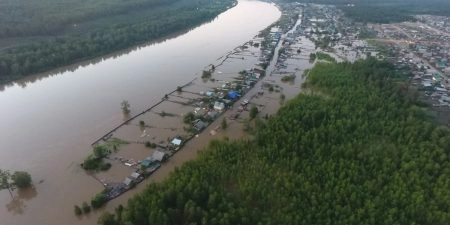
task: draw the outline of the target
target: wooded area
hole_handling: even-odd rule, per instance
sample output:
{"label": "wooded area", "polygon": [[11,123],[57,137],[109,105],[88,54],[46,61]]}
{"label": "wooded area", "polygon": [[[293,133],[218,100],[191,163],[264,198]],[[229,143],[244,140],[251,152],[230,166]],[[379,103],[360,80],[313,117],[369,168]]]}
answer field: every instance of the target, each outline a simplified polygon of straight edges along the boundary
{"label": "wooded area", "polygon": [[202,152],[198,159],[185,164],[162,183],[149,185],[144,192],[130,199],[127,206],[117,208],[115,214],[106,213],[99,219],[99,224],[138,224],[142,225],[157,224],[242,224],[310,224],[350,225],[355,224],[424,224],[447,225],[450,220],[450,159],[450,134],[447,128],[435,125],[426,118],[424,111],[403,94],[407,91],[397,82],[403,79],[390,64],[371,59],[354,63],[319,63],[310,71],[307,85],[308,91],[286,104],[277,115],[266,120],[258,120],[253,140],[227,141],[214,141],[206,151]]}
{"label": "wooded area", "polygon": [[[172,0],[168,1],[154,0],[122,1],[102,1],[79,1],[67,0],[61,3],[57,3],[53,0],[39,1],[33,1],[28,6],[24,0],[12,1],[0,0],[0,18],[2,22],[0,26],[0,49],[0,83],[16,80],[26,75],[40,72],[120,50],[186,30],[212,19],[233,4],[234,0],[195,0]],[[41,35],[37,41],[32,38]],[[10,43],[6,41],[11,39],[16,40]]]}

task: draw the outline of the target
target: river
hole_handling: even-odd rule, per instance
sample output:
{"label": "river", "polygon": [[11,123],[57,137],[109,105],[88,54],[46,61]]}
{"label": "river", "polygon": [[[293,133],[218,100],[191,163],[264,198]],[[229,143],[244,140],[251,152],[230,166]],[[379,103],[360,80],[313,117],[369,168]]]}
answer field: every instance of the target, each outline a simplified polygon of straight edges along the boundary
{"label": "river", "polygon": [[280,17],[281,13],[274,4],[257,1],[240,0],[236,6],[219,15],[216,19],[193,29],[186,33],[171,39],[141,47],[113,57],[83,63],[83,65],[71,71],[40,75],[31,81],[21,80],[22,85],[11,85],[0,89],[0,122],[2,126],[0,130],[0,169],[30,171],[36,188],[23,193],[15,191],[13,199],[6,190],[0,191],[0,225],[47,224],[94,224],[93,219],[86,218],[80,219],[74,216],[73,206],[84,200],[88,200],[96,193],[102,189],[101,185],[82,170],[78,165],[91,151],[90,144],[124,119],[119,105],[122,100],[128,100],[131,106],[131,114],[136,114],[159,100],[168,92],[198,76],[203,68],[239,45],[243,44]]}

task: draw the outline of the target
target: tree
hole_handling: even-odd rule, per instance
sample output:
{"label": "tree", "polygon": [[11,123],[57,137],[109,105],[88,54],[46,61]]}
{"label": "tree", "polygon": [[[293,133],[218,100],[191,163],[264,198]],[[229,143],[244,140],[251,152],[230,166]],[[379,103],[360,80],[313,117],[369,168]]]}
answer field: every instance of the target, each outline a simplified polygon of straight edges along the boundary
{"label": "tree", "polygon": [[259,111],[257,107],[256,106],[252,106],[249,113],[250,119],[254,119],[258,113]]}
{"label": "tree", "polygon": [[0,168],[0,190],[5,189],[7,189],[12,197],[13,197],[12,192],[13,188],[11,180],[11,176],[10,172],[6,170],[1,170]]}
{"label": "tree", "polygon": [[96,146],[95,146],[93,150],[94,154],[94,156],[98,159],[106,157],[108,155],[109,151],[107,147],[103,145],[98,145]]}
{"label": "tree", "polygon": [[30,187],[31,185],[32,180],[30,174],[24,171],[17,171],[12,175],[12,179],[14,183],[17,187],[21,189],[24,188]]}
{"label": "tree", "polygon": [[194,121],[195,120],[195,116],[193,112],[189,112],[184,116],[183,121],[184,123],[188,124]]}
{"label": "tree", "polygon": [[97,209],[101,207],[107,202],[107,198],[106,197],[103,193],[100,193],[96,195],[92,198],[91,203],[93,209]]}
{"label": "tree", "polygon": [[82,213],[82,209],[77,205],[74,206],[74,211],[75,215],[80,216]]}
{"label": "tree", "polygon": [[209,70],[203,70],[201,78],[204,79],[210,78],[212,76],[212,72]]}
{"label": "tree", "polygon": [[104,212],[99,218],[98,220],[98,224],[101,225],[116,225],[118,224],[114,217],[114,215],[108,212]]}
{"label": "tree", "polygon": [[82,205],[82,209],[83,213],[89,213],[91,211],[91,207],[86,203],[88,202],[83,202]]}
{"label": "tree", "polygon": [[223,130],[227,129],[228,126],[226,118],[223,118],[222,122],[221,123],[221,127]]}
{"label": "tree", "polygon": [[130,112],[130,105],[127,100],[123,100],[121,103],[121,108],[123,113],[125,114],[129,114]]}
{"label": "tree", "polygon": [[15,171],[14,174],[11,174],[10,171],[0,169],[0,190],[5,189],[7,189],[12,197],[13,197],[12,191],[16,188],[22,189],[30,186],[32,180],[30,174],[26,172],[22,171]]}

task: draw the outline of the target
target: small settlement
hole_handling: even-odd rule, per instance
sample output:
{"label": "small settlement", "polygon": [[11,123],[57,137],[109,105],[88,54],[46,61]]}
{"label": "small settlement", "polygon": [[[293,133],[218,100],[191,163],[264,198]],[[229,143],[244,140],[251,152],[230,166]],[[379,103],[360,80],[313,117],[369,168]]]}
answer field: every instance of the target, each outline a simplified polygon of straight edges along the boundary
{"label": "small settlement", "polygon": [[435,118],[441,123],[450,126],[450,46],[449,42],[450,38],[450,17],[426,15],[418,15],[415,22],[406,22],[391,24],[370,24],[366,26],[371,29],[374,34],[374,40],[384,46],[388,58],[398,69],[410,72],[410,86],[411,93],[418,93],[420,100],[428,105],[433,113]]}
{"label": "small settlement", "polygon": [[[94,145],[101,145],[111,139],[119,139],[129,143],[121,146],[104,160],[112,165],[111,171],[126,175],[120,183],[117,176],[109,176],[110,171],[95,174],[105,187],[105,195],[108,200],[113,199],[142,181],[154,172],[173,155],[180,151],[185,143],[207,128],[211,122],[218,118],[224,112],[229,109],[259,81],[264,75],[264,71],[261,67],[248,70],[243,70],[231,81],[222,81],[218,87],[206,87],[202,80],[194,80],[180,90],[167,95],[160,104],[123,125]],[[128,176],[114,167],[130,168],[123,171],[129,171]],[[247,110],[248,99],[245,104],[240,104],[241,110]],[[135,155],[138,159],[124,157],[123,155]],[[193,91],[199,89],[200,85],[205,91]],[[131,151],[135,154],[126,154]]]}
{"label": "small settlement", "polygon": [[[282,44],[282,35],[294,26],[298,19],[293,12],[284,15],[285,22],[276,27],[269,27],[250,41],[236,48],[227,55],[218,59],[215,63],[205,67],[202,76],[193,80],[187,84],[176,88],[173,92],[165,94],[161,101],[144,111],[130,118],[93,143],[93,147],[102,146],[111,146],[110,142],[120,140],[121,145],[115,145],[103,159],[104,163],[112,165],[107,171],[98,171],[92,175],[106,188],[100,193],[107,201],[113,199],[132,188],[154,173],[175,154],[182,149],[187,142],[199,135],[208,128],[210,124],[228,110],[233,110],[232,116],[227,119],[234,120],[240,118],[240,114],[247,112],[250,105],[261,106],[265,103],[251,103],[249,99],[242,98],[251,91],[256,91],[255,96],[262,96],[266,87],[259,82],[265,77],[268,67],[272,70],[277,60],[273,60],[275,51],[279,49]],[[220,127],[214,127],[205,135],[214,135]],[[296,6],[297,15],[301,8]],[[303,72],[297,69],[298,73]]]}
{"label": "small settlement", "polygon": [[299,93],[307,72],[317,60],[311,60],[311,55],[324,51],[337,61],[352,61],[365,57],[369,54],[374,56],[378,53],[364,41],[360,40],[357,35],[364,31],[360,28],[353,28],[340,11],[333,7],[311,4],[288,3],[290,4],[279,4],[283,14],[277,23],[260,32],[256,37],[203,68],[202,75],[183,86],[179,86],[172,92],[165,94],[161,101],[144,111],[133,116],[93,143],[93,147],[106,145],[117,140],[125,144],[115,145],[103,160],[112,166],[106,171],[98,171],[93,175],[105,188],[102,194],[107,201],[117,197],[135,186],[170,161],[172,156],[181,151],[186,143],[200,135],[216,135],[220,126],[209,126],[225,113],[229,122],[242,122],[249,116],[249,107],[256,107],[261,115],[270,115],[275,113],[285,100],[294,97]]}

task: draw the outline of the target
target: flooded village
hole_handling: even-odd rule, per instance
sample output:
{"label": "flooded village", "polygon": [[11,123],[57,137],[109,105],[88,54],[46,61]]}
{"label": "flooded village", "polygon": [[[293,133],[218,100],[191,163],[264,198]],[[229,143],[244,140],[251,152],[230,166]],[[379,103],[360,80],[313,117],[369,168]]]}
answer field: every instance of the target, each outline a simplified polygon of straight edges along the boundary
{"label": "flooded village", "polygon": [[[311,59],[311,55],[329,55],[336,61],[353,61],[366,56],[365,51],[371,50],[369,46],[358,39],[357,35],[351,35],[352,40],[339,32],[357,32],[352,30],[345,30],[345,26],[340,22],[343,15],[335,8],[318,5],[293,3],[279,5],[283,13],[279,21],[261,32],[252,39],[203,68],[200,76],[186,84],[180,85],[170,93],[162,94],[161,101],[138,114],[129,118],[125,117],[125,122],[115,128],[93,143],[94,153],[86,159],[82,166],[91,170],[90,175],[104,186],[104,190],[93,197],[91,201],[94,207],[97,201],[104,203],[117,197],[144,181],[159,169],[167,166],[176,167],[189,160],[210,141],[217,138],[241,138],[245,136],[245,132],[250,130],[256,114],[261,118],[267,118],[272,115],[288,100],[299,94],[307,72],[317,61],[328,61],[319,57]],[[181,152],[191,152],[191,157],[181,159],[174,165],[173,158]],[[90,168],[85,166],[89,159],[99,160],[99,165]],[[330,40],[325,45],[323,40]],[[198,141],[194,146],[189,144]]]}
{"label": "flooded village", "polygon": [[[235,138],[241,137],[243,133],[243,125],[250,126],[252,116],[250,111],[255,111],[261,115],[267,116],[275,113],[279,107],[285,100],[298,94],[304,70],[310,68],[312,64],[309,59],[309,55],[314,49],[313,43],[306,39],[302,40],[307,44],[300,44],[301,39],[299,29],[301,21],[302,6],[297,6],[284,13],[280,22],[269,27],[251,40],[238,47],[204,68],[201,72],[201,76],[184,85],[177,86],[175,90],[169,93],[162,94],[161,101],[138,114],[133,116],[93,143],[94,152],[81,164],[86,169],[100,172],[90,172],[93,178],[100,182],[106,188],[92,199],[107,201],[117,197],[135,186],[170,161],[172,157],[180,151],[185,151],[185,146],[191,139],[198,139],[200,135],[210,138],[229,136],[228,132],[234,130]],[[91,161],[98,161],[96,166],[90,167]],[[283,81],[286,76],[293,77],[288,81]],[[294,34],[298,39],[294,40]]]}
{"label": "flooded village", "polygon": [[450,34],[448,31],[450,28],[449,18],[444,16],[416,15],[417,22],[406,22],[391,24],[368,24],[367,28],[372,34],[369,40],[378,45],[385,51],[388,60],[396,66],[398,70],[405,71],[410,78],[407,88],[411,95],[420,99],[429,110],[430,116],[434,117],[437,122],[450,127],[450,46],[448,42],[450,38]]}
{"label": "flooded village", "polygon": [[[130,197],[144,190],[149,183],[162,181],[174,170],[193,159],[214,139],[228,139],[251,138],[251,131],[258,119],[264,120],[275,114],[283,104],[300,93],[309,69],[316,63],[354,61],[370,56],[389,59],[400,68],[406,66],[413,69],[412,82],[424,97],[430,99],[431,104],[444,121],[449,115],[445,100],[448,96],[448,69],[435,67],[447,63],[448,51],[437,47],[422,41],[412,45],[410,39],[398,29],[370,24],[358,24],[345,17],[343,13],[335,7],[315,4],[283,3],[271,4],[252,1],[242,1],[236,8],[245,6],[247,11],[239,12],[242,18],[256,6],[270,8],[274,18],[282,17],[251,39],[261,28],[244,39],[239,46],[230,51],[237,43],[215,55],[202,58],[200,66],[190,60],[182,61],[183,52],[198,51],[198,55],[203,55],[228,35],[233,37],[234,33],[223,33],[218,37],[208,38],[199,44],[194,41],[196,48],[186,48],[191,42],[186,41],[166,46],[164,42],[154,47],[162,47],[158,52],[143,59],[134,56],[126,60],[125,64],[142,61],[143,64],[149,64],[141,74],[134,68],[124,69],[116,80],[105,77],[88,87],[95,89],[99,83],[113,81],[118,85],[100,90],[113,99],[101,96],[80,107],[86,112],[76,112],[83,120],[67,113],[65,121],[75,118],[73,131],[79,129],[83,140],[70,134],[69,124],[64,127],[64,136],[75,141],[67,148],[62,141],[53,144],[55,149],[67,149],[63,160],[49,170],[59,172],[47,177],[46,170],[37,176],[40,181],[33,196],[39,197],[8,205],[8,211],[1,215],[8,215],[6,222],[15,221],[20,213],[28,204],[29,216],[19,221],[33,221],[29,218],[40,218],[39,222],[51,224],[48,219],[55,213],[49,210],[41,210],[39,205],[51,198],[56,200],[50,204],[60,206],[61,216],[54,220],[54,225],[72,216],[71,224],[93,224],[103,210],[112,211],[120,205],[125,204]],[[100,208],[79,216],[73,216],[72,205]],[[63,155],[55,150],[46,154],[47,158],[37,162],[37,167],[46,163],[48,158]],[[430,21],[428,26],[438,29],[446,24],[432,24],[433,19],[423,16],[423,23]],[[113,64],[120,66],[118,57],[107,65],[115,70],[119,70]],[[213,28],[196,35],[205,37],[214,32]],[[112,71],[97,71],[92,67],[84,68],[101,75]],[[97,131],[90,131],[77,123],[85,123]],[[70,90],[60,97],[71,101]],[[59,195],[53,198],[55,190],[66,190]],[[72,84],[76,76],[64,76]],[[388,39],[382,43],[388,46],[388,50],[379,45],[382,39]],[[94,110],[97,104],[102,106],[99,114]],[[128,108],[129,113],[122,113],[122,108]],[[398,54],[394,56],[385,53],[392,51]],[[207,47],[202,46],[204,41],[208,41]],[[167,58],[157,57],[167,53]],[[165,70],[171,70],[171,74],[165,74]],[[444,41],[445,35],[437,36]],[[129,73],[136,73],[132,79]],[[105,113],[107,107],[112,112]],[[155,74],[156,78],[147,74]]]}

